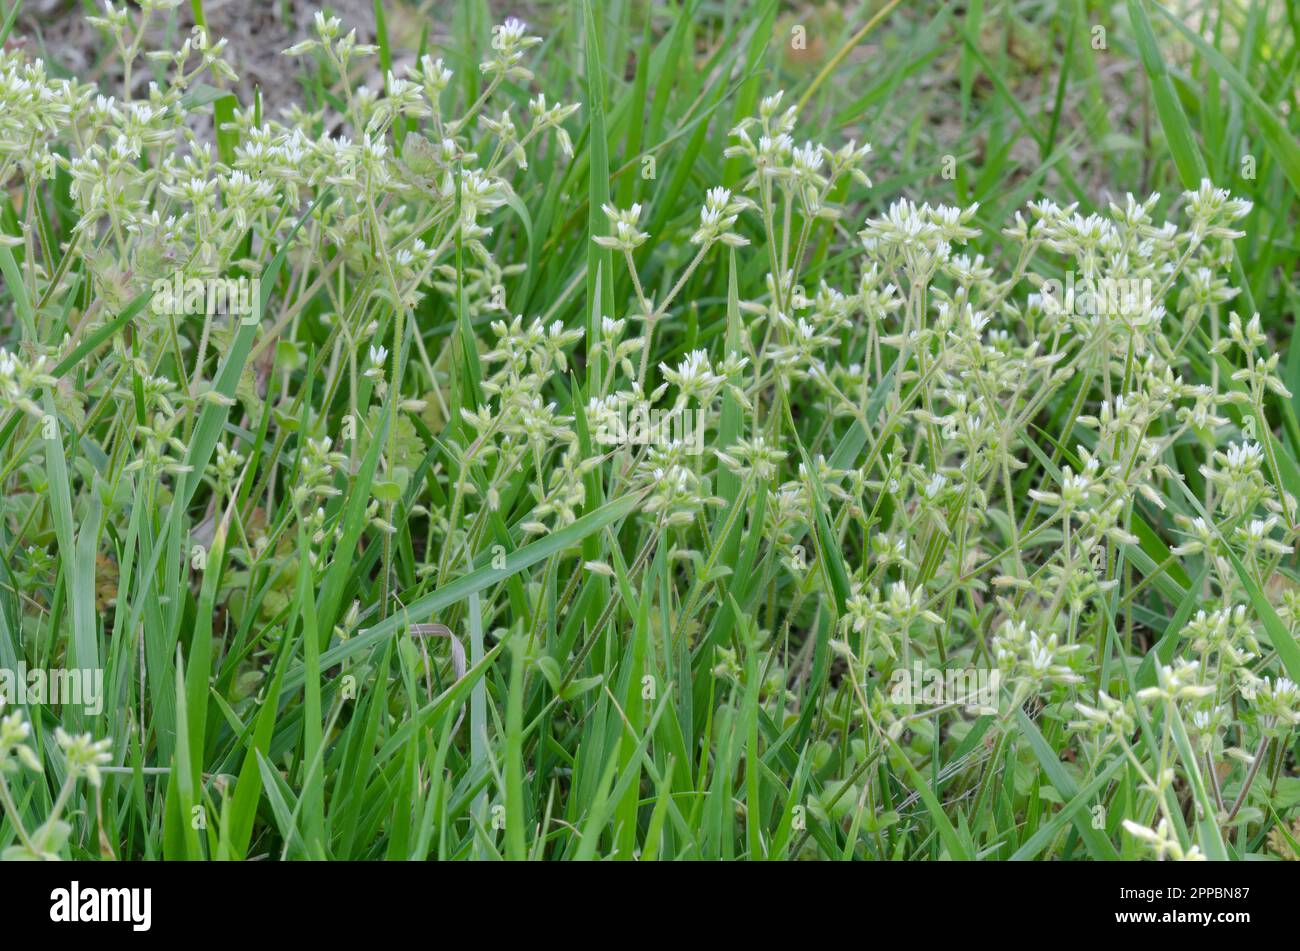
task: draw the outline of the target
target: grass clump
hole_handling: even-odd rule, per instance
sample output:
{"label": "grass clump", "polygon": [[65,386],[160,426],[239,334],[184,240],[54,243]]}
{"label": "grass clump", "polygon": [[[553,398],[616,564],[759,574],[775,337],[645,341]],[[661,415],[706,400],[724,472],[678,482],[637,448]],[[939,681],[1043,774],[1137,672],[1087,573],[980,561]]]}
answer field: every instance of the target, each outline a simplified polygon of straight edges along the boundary
{"label": "grass clump", "polygon": [[[587,3],[555,27],[582,55],[579,73],[517,18],[490,29],[473,3],[456,20],[479,63],[424,51],[397,67],[384,27],[371,45],[326,13],[292,49],[319,109],[236,101],[223,46],[200,25],[173,51],[145,52],[149,22],[174,23],[176,3],[156,0],[99,16],[122,69],[118,91],[55,75],[21,50],[0,53],[3,315],[0,367],[0,669],[85,673],[100,710],[49,689],[0,722],[0,846],[21,857],[206,858],[1234,858],[1293,855],[1294,731],[1300,715],[1295,447],[1285,424],[1290,380],[1237,256],[1256,205],[1203,177],[1146,196],[1058,204],[1037,187],[1018,209],[882,187],[863,138],[829,131],[825,69],[794,100],[761,87],[777,5],[631,34]],[[866,29],[826,60],[839,69]]]}

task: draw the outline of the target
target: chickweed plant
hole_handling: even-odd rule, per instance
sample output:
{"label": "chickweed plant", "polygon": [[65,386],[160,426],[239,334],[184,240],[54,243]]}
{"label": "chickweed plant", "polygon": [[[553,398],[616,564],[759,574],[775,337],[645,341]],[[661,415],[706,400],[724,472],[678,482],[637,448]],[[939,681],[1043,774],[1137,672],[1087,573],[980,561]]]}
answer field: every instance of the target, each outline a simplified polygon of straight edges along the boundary
{"label": "chickweed plant", "polygon": [[[1213,183],[1083,207],[1040,196],[995,222],[979,206],[875,196],[872,146],[828,133],[805,105],[761,84],[765,21],[731,27],[704,70],[724,77],[687,107],[663,91],[690,27],[644,35],[630,96],[609,97],[595,5],[578,5],[575,82],[542,83],[538,62],[567,54],[512,18],[485,32],[482,63],[421,51],[404,66],[326,12],[296,46],[309,104],[235,99],[225,43],[198,25],[171,49],[149,50],[150,27],[175,22],[176,0],[143,0],[137,8],[107,1],[94,20],[119,64],[120,86],[61,77],[21,47],[0,52],[0,274],[0,665],[104,670],[103,715],[38,704],[0,720],[0,848],[21,858],[1231,858],[1296,855],[1294,728],[1300,716],[1300,587],[1293,579],[1300,469],[1274,426],[1276,400],[1290,400],[1275,346],[1234,278],[1235,243],[1252,205]],[[704,160],[653,161],[683,136]],[[596,438],[654,417],[650,438]],[[673,434],[686,418],[704,451]]]}

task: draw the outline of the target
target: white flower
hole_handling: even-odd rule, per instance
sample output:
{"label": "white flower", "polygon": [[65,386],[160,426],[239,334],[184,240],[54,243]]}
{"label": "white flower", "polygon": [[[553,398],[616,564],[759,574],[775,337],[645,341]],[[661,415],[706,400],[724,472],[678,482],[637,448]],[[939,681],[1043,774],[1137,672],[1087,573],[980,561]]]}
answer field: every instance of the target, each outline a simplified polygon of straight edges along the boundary
{"label": "white flower", "polygon": [[702,403],[709,403],[725,382],[725,377],[713,371],[706,352],[702,350],[695,350],[688,354],[675,370],[664,363],[660,363],[660,369],[667,381],[679,388],[679,399],[683,400],[694,397]]}
{"label": "white flower", "polygon": [[62,749],[69,775],[76,777],[84,776],[93,786],[98,787],[101,781],[99,766],[106,764],[111,760],[111,739],[107,738],[95,742],[89,733],[70,735],[60,727],[56,727],[55,736],[58,744]]}
{"label": "white flower", "polygon": [[1127,819],[1123,820],[1123,826],[1126,831],[1149,846],[1157,860],[1162,860],[1167,856],[1178,861],[1203,861],[1205,857],[1196,845],[1185,851],[1169,826],[1167,819],[1162,818],[1154,830]]}
{"label": "white flower", "polygon": [[747,244],[748,240],[732,232],[739,213],[751,204],[745,199],[733,199],[731,190],[721,187],[714,187],[707,192],[705,203],[701,210],[699,227],[690,239],[692,243],[707,246],[719,241],[731,247],[739,247]]}
{"label": "white flower", "polygon": [[614,234],[607,236],[596,236],[592,239],[597,245],[626,252],[630,252],[646,241],[650,235],[638,230],[637,225],[642,209],[640,204],[635,203],[628,209],[622,210],[608,204],[603,205],[602,209],[610,224]]}

